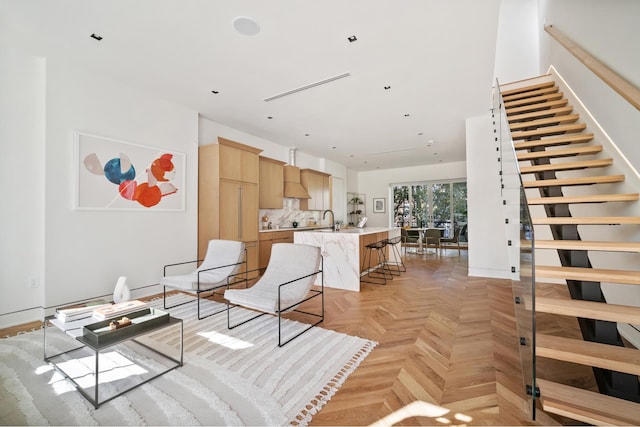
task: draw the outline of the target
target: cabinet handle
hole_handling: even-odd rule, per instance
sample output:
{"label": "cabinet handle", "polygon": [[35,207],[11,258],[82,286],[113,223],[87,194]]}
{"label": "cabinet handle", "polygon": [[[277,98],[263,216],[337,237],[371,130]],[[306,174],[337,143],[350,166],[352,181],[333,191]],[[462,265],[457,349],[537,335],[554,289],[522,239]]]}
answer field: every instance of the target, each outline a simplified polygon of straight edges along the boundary
{"label": "cabinet handle", "polygon": [[242,191],[242,186],[239,186],[238,189],[238,240],[242,242],[242,234],[243,236],[242,229],[242,200],[243,196]]}

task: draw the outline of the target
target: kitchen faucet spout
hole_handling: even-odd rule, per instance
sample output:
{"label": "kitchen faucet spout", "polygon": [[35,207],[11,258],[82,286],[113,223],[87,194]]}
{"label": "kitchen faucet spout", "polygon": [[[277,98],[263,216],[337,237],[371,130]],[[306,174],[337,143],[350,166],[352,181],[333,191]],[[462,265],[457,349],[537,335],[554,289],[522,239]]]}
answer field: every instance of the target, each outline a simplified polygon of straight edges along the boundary
{"label": "kitchen faucet spout", "polygon": [[335,218],[334,213],[332,210],[328,209],[323,212],[322,220],[323,218],[324,220],[327,213],[331,213],[331,224],[330,222],[331,228],[335,230]]}

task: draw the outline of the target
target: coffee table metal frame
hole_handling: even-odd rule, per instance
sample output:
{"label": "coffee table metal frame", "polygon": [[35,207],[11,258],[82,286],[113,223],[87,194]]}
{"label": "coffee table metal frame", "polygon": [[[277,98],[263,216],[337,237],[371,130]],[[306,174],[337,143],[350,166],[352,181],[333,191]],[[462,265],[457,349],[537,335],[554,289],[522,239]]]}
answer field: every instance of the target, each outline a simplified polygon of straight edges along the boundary
{"label": "coffee table metal frame", "polygon": [[[127,392],[152,380],[178,367],[183,366],[183,339],[184,333],[183,320],[169,316],[169,321],[132,334],[123,336],[107,343],[97,345],[87,340],[81,335],[75,336],[75,340],[79,341],[82,345],[53,355],[47,356],[47,324],[52,325],[68,335],[73,336],[66,331],[57,326],[55,322],[49,321],[55,319],[55,315],[45,317],[43,328],[43,335],[44,343],[43,347],[44,357],[44,361],[49,363],[68,380],[73,383],[77,391],[98,409],[101,405],[122,395]],[[167,368],[142,381],[131,386],[120,392],[99,402],[99,355],[101,351],[108,348],[125,342],[130,340],[141,346],[166,359],[175,363]],[[87,347],[93,351],[95,359],[95,372],[94,397],[88,393],[68,374],[64,370],[54,359],[55,359]],[[135,338],[146,335],[158,330],[173,326],[179,324],[179,360],[173,357],[135,339]],[[94,323],[97,320],[91,320],[84,324]]]}

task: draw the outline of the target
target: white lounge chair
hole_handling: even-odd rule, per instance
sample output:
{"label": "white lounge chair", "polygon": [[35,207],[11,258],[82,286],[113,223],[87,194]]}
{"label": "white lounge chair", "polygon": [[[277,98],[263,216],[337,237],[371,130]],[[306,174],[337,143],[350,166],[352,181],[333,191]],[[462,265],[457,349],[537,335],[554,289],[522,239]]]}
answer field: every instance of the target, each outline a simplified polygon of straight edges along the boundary
{"label": "white lounge chair", "polygon": [[[228,328],[232,329],[265,314],[271,314],[278,316],[278,346],[281,347],[318,324],[324,320],[324,306],[323,279],[319,290],[312,287],[317,274],[322,272],[322,258],[319,247],[308,245],[288,243],[277,243],[272,246],[271,256],[265,272],[252,287],[244,289],[227,289],[224,294],[224,298],[228,301]],[[282,314],[290,311],[295,311],[319,318],[316,322],[294,336],[283,341],[281,325]],[[232,306],[240,306],[261,312],[261,313],[235,325],[231,324],[231,312]],[[296,309],[300,304],[318,296],[322,297],[321,314],[307,312]]]}
{"label": "white lounge chair", "polygon": [[[199,320],[224,311],[220,310],[201,317],[200,312],[200,294],[204,292],[212,292],[223,287],[228,288],[231,279],[240,269],[244,263],[246,272],[245,251],[244,242],[224,240],[210,240],[204,260],[189,261],[165,265],[163,276],[159,283],[163,286],[164,309],[176,307],[187,303],[187,302],[174,305],[170,307],[166,307],[166,289],[169,288],[196,293],[197,314]],[[203,263],[192,273],[184,275],[167,276],[167,268],[198,262]]]}

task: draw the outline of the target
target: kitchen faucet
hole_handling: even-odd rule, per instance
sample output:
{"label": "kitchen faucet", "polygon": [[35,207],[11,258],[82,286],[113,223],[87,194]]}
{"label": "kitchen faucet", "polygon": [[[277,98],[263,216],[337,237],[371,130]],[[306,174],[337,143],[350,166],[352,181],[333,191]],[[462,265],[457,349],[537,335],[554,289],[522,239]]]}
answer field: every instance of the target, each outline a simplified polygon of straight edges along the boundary
{"label": "kitchen faucet", "polygon": [[324,220],[327,213],[331,213],[331,222],[330,224],[332,229],[335,231],[335,218],[334,213],[333,211],[329,209],[330,210],[325,210],[323,213],[322,219]]}

